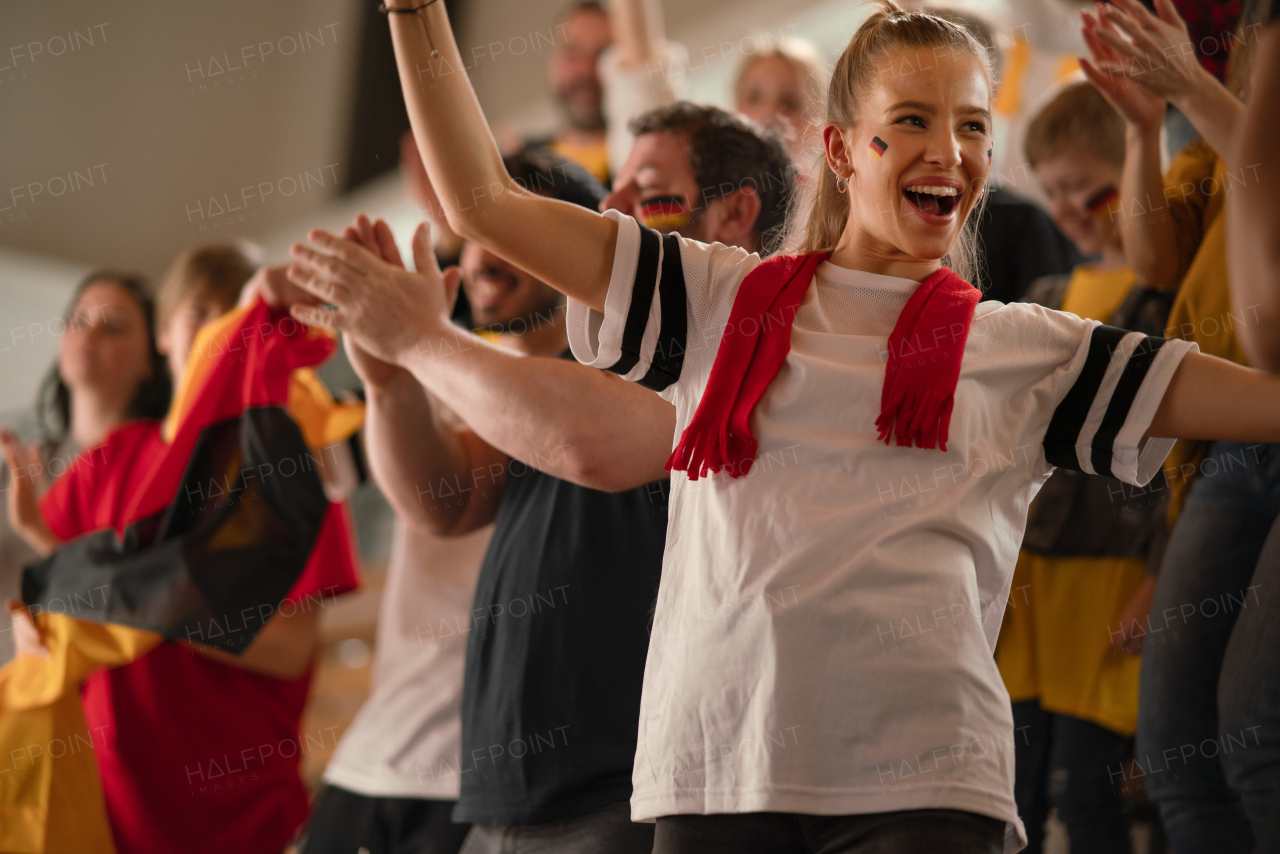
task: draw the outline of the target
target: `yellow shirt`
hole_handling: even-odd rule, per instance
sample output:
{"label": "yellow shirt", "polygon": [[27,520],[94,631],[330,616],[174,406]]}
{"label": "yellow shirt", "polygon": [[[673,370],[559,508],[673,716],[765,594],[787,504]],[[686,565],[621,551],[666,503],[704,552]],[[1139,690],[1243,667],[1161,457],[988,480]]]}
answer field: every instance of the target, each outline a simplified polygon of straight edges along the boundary
{"label": "yellow shirt", "polygon": [[[1050,558],[1024,551],[1019,554],[995,658],[1012,701],[1038,700],[1044,710],[1087,720],[1124,735],[1130,735],[1136,730],[1139,658],[1111,652],[1110,639],[1120,628],[1121,616],[1141,584],[1145,572],[1144,561],[1130,558]],[[1115,313],[1137,280],[1129,268],[1104,272],[1081,266],[1074,271],[1063,301],[1062,310],[1105,322]]]}
{"label": "yellow shirt", "polygon": [[[1196,341],[1202,352],[1242,364],[1248,364],[1234,332],[1237,324],[1252,322],[1248,307],[1232,308],[1226,270],[1224,196],[1235,179],[1228,179],[1226,165],[1204,141],[1194,142],[1175,157],[1165,177],[1166,215],[1173,217],[1177,234],[1176,246],[1178,290],[1169,318],[1165,335]],[[1166,459],[1165,470],[1171,491],[1170,523],[1176,520],[1181,504],[1208,443],[1180,440]],[[1162,211],[1152,210],[1151,215],[1161,215]]]}
{"label": "yellow shirt", "polygon": [[607,183],[609,178],[609,167],[607,146],[603,137],[598,143],[586,146],[573,145],[557,140],[551,143],[550,148],[562,156],[579,164],[595,177],[602,183]]}

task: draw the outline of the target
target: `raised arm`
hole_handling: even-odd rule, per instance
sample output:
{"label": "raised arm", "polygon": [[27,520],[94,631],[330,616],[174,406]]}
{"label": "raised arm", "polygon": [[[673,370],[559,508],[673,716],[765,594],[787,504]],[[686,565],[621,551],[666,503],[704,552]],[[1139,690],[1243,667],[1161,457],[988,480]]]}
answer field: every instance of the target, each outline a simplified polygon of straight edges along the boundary
{"label": "raised arm", "polygon": [[[675,431],[675,408],[652,392],[598,370],[560,359],[522,356],[493,345],[451,324],[448,318],[456,270],[448,271],[449,282],[434,269],[424,226],[415,235],[414,257],[423,273],[408,273],[400,265],[389,228],[380,220],[375,229],[363,218],[357,222],[362,234],[342,239],[316,231],[311,238],[325,253],[294,252],[304,272],[298,281],[313,286],[332,274],[330,264],[337,261],[350,279],[329,292],[338,309],[334,318],[347,335],[386,348],[382,355],[407,367],[396,375],[397,394],[418,402],[417,414],[406,411],[398,418],[407,432],[396,443],[417,441],[414,425],[428,418],[426,388],[475,431],[474,439],[547,473],[584,486],[609,491],[629,488],[663,478]],[[404,459],[395,455],[394,464],[405,467]],[[376,245],[379,257],[367,249]]]}
{"label": "raised arm", "polygon": [[655,43],[663,39],[664,31],[661,5],[655,0],[609,0],[609,14],[613,29],[620,63],[624,68],[648,64],[655,56]]}
{"label": "raised arm", "polygon": [[1087,78],[1119,113],[1125,122],[1125,155],[1119,192],[1120,210],[1115,215],[1126,259],[1141,283],[1162,289],[1176,286],[1182,276],[1174,252],[1179,236],[1173,216],[1145,216],[1156,207],[1165,208],[1160,135],[1166,102],[1147,91],[1120,70],[1122,56],[1100,37],[1106,25],[1087,12],[1082,12],[1084,38],[1092,59],[1080,58],[1081,67]]}
{"label": "raised arm", "polygon": [[[464,238],[475,240],[500,256],[588,306],[602,310],[609,279],[617,228],[612,221],[575,205],[548,199],[523,190],[509,178],[466,72],[443,3],[436,1],[417,12],[388,15],[406,106],[422,160],[445,209],[450,227]],[[432,56],[432,43],[439,53]]]}
{"label": "raised arm", "polygon": [[1193,209],[1204,200],[1188,195],[1183,187],[1200,185],[1194,180],[1172,180],[1180,164],[1176,160],[1168,181],[1161,180],[1160,130],[1167,101],[1187,116],[1210,148],[1230,168],[1235,168],[1244,105],[1198,63],[1192,41],[1171,0],[1156,0],[1157,17],[1133,0],[1116,0],[1115,5],[1102,5],[1099,19],[1083,12],[1083,33],[1093,61],[1081,61],[1087,77],[1110,101],[1126,122],[1126,156],[1120,193],[1123,209],[1118,220],[1127,260],[1143,283],[1162,288],[1177,286],[1201,240],[1201,211]]}
{"label": "raised arm", "polygon": [[1199,63],[1191,36],[1171,0],[1155,0],[1155,15],[1135,0],[1115,0],[1114,4],[1104,5],[1100,10],[1109,25],[1097,29],[1097,36],[1123,58],[1120,67],[1103,69],[1119,71],[1152,94],[1172,104],[1185,115],[1198,132],[1232,170],[1236,167],[1236,154],[1244,113],[1244,104]]}
{"label": "raised arm", "polygon": [[1280,164],[1275,155],[1276,140],[1280,138],[1280,35],[1280,23],[1272,22],[1264,32],[1259,48],[1253,95],[1242,132],[1239,159],[1250,177],[1226,196],[1226,233],[1230,291],[1233,306],[1254,306],[1259,322],[1238,325],[1237,335],[1252,364],[1271,370],[1280,369],[1280,209],[1275,202],[1280,196]]}
{"label": "raised arm", "polygon": [[1184,356],[1168,385],[1161,403],[1147,431],[1147,436],[1182,439],[1272,443],[1280,441],[1280,374],[1271,374],[1239,365],[1213,356],[1192,352]]}

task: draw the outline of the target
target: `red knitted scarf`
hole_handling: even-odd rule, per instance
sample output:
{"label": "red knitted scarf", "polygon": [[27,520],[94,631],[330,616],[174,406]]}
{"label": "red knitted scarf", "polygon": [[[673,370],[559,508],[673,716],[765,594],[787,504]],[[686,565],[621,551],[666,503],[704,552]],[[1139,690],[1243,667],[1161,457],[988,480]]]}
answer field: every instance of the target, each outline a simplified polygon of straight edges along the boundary
{"label": "red knitted scarf", "polygon": [[[791,326],[816,269],[828,256],[822,253],[771,257],[750,272],[740,286],[702,398],[692,420],[666,464],[668,470],[686,472],[691,480],[723,470],[735,478],[749,473],[758,446],[749,426],[750,415],[783,365],[790,348]],[[877,428],[886,445],[894,435],[899,446],[946,449],[949,423],[967,335],[981,293],[944,266],[919,284],[903,309],[887,343],[887,364]]]}

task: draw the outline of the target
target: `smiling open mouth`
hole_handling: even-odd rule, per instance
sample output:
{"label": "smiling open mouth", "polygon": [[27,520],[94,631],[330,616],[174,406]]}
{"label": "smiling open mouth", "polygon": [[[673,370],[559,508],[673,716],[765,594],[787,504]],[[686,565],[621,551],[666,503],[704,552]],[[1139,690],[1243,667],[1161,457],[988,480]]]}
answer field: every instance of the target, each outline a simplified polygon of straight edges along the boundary
{"label": "smiling open mouth", "polygon": [[933,186],[915,186],[903,191],[903,195],[911,205],[923,213],[935,216],[948,216],[958,203],[960,192],[953,187]]}

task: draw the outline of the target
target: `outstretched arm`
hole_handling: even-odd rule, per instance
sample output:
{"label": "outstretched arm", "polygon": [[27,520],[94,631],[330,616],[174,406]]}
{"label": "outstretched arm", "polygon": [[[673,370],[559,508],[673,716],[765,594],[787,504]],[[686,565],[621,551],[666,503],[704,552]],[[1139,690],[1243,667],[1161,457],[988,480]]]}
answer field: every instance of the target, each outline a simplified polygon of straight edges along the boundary
{"label": "outstretched arm", "polygon": [[[610,220],[575,205],[538,196],[519,187],[507,173],[467,75],[442,2],[435,2],[415,14],[389,14],[392,37],[408,113],[422,160],[444,208],[450,226],[458,235],[475,241],[571,297],[597,310],[603,309],[616,239],[616,225]],[[432,57],[432,42],[439,54]]]}
{"label": "outstretched arm", "polygon": [[1276,141],[1280,136],[1280,23],[1271,23],[1262,36],[1254,80],[1254,92],[1242,132],[1239,159],[1250,176],[1225,197],[1227,224],[1226,233],[1231,299],[1235,307],[1256,306],[1259,322],[1239,325],[1237,332],[1241,345],[1253,364],[1272,370],[1280,369],[1280,209],[1275,202],[1280,196],[1280,164],[1275,155]]}
{"label": "outstretched arm", "polygon": [[1280,374],[1271,374],[1208,355],[1192,352],[1184,356],[1168,385],[1161,403],[1147,431],[1149,437],[1272,443],[1280,441]]}
{"label": "outstretched arm", "polygon": [[298,283],[326,294],[339,310],[316,320],[334,323],[351,338],[385,349],[378,355],[398,361],[420,383],[472,428],[480,440],[544,472],[589,487],[604,490],[621,490],[663,478],[675,431],[675,408],[652,392],[601,371],[561,359],[522,356],[493,345],[449,323],[450,296],[444,277],[433,268],[425,226],[415,234],[415,259],[423,273],[410,273],[401,268],[389,228],[380,220],[375,226],[362,217],[357,221],[358,241],[313,231],[311,238],[317,249],[295,247]]}

